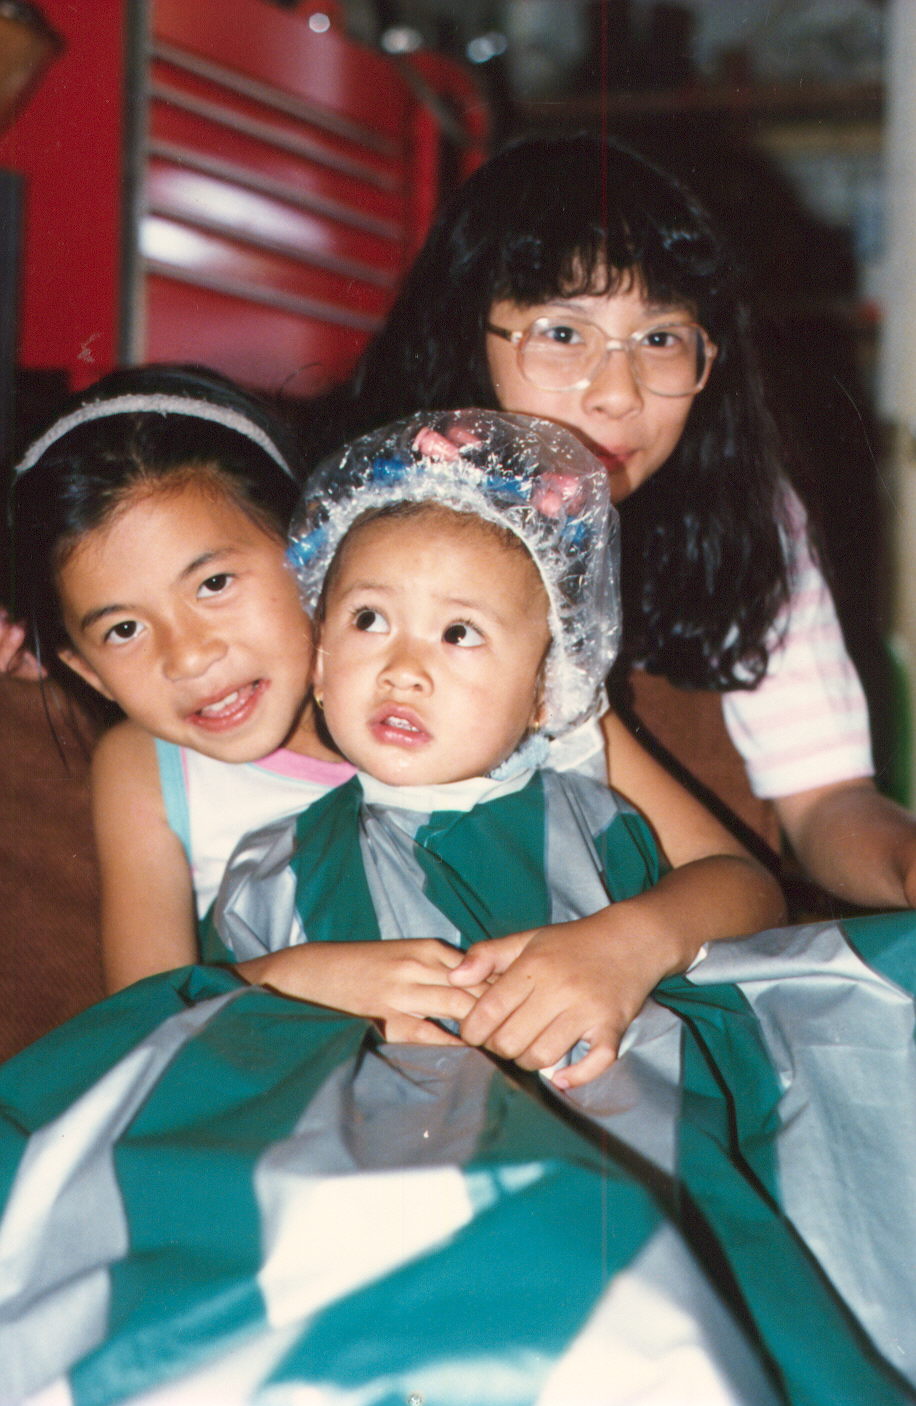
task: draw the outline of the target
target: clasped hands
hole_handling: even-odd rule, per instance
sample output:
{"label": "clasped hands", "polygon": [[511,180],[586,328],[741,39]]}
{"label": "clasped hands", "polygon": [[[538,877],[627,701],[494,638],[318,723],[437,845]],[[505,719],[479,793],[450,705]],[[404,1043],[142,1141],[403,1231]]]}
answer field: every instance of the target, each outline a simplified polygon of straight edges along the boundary
{"label": "clasped hands", "polygon": [[[664,972],[649,945],[628,939],[626,925],[612,920],[613,908],[590,917],[480,942],[464,952],[436,939],[399,939],[382,941],[308,944],[288,952],[308,966],[308,979],[282,985],[287,993],[371,1019],[388,1042],[434,1045],[473,1045],[532,1070],[554,1067],[580,1040],[589,1044],[586,1056],[552,1075],[555,1087],[566,1090],[589,1082],[613,1063],[624,1032]],[[440,1022],[455,1024],[461,1035],[451,1034]]]}

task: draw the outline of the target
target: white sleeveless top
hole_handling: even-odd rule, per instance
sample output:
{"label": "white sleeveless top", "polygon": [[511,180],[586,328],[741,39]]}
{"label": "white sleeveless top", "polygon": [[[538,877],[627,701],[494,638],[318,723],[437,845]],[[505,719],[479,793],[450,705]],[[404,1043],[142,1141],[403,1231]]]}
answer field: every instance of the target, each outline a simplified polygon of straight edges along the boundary
{"label": "white sleeveless top", "polygon": [[282,748],[257,762],[240,764],[220,761],[157,739],[156,750],[167,821],[182,842],[191,867],[198,917],[203,917],[209,910],[232,852],[244,834],[280,818],[297,814],[332,788],[351,778],[355,769],[347,762],[320,761]]}

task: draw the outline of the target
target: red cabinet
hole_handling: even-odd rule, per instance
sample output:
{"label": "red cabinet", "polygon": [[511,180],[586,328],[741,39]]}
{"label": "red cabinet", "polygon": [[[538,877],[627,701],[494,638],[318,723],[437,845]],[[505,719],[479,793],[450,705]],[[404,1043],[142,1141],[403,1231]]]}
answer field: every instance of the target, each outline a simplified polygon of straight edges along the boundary
{"label": "red cabinet", "polygon": [[315,33],[305,16],[256,0],[152,0],[149,5],[115,0],[44,0],[44,12],[66,41],[66,49],[0,145],[0,164],[23,172],[27,183],[20,361],[24,367],[65,368],[77,388],[121,360],[201,360],[251,384],[305,395],[342,376],[387,308],[401,273],[419,246],[439,197],[442,102],[460,126],[460,164],[466,172],[482,157],[487,112],[463,69],[430,54],[409,70],[349,40],[338,28]]}

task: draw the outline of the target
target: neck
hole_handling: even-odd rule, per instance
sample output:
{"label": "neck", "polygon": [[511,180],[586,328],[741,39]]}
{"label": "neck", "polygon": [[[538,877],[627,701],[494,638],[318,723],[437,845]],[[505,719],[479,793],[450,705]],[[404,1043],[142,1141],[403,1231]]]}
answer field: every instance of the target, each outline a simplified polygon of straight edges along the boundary
{"label": "neck", "polygon": [[323,740],[318,731],[315,707],[310,697],[304,705],[298,721],[293,730],[283,745],[290,751],[322,761],[341,762],[345,760],[339,752]]}

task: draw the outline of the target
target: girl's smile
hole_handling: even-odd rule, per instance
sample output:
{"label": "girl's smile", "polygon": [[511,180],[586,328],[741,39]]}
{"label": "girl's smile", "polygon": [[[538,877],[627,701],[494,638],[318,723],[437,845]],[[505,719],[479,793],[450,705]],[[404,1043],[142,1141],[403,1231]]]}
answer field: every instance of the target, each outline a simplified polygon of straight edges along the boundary
{"label": "girl's smile", "polygon": [[213,700],[200,705],[191,716],[197,726],[214,733],[224,732],[240,725],[252,715],[264,690],[267,686],[264,680],[259,679],[250,684],[241,686]]}
{"label": "girl's smile", "polygon": [[[523,376],[516,348],[499,335],[487,333],[487,356],[490,374],[502,410],[539,416],[557,422],[570,430],[603,462],[609,477],[612,501],[618,504],[656,472],[672,454],[681,438],[696,392],[681,396],[662,396],[646,390],[637,381],[627,356],[619,351],[609,354],[595,378],[586,387],[544,391]],[[492,306],[488,322],[511,331],[523,331],[539,316],[561,317],[564,312],[593,321],[610,338],[624,340],[657,326],[692,322],[691,309],[677,305],[659,307],[646,301],[639,284],[635,282],[612,294],[577,296],[528,307],[502,300]]]}
{"label": "girl's smile", "polygon": [[152,734],[230,762],[262,758],[285,743],[295,746],[311,734],[301,715],[311,664],[311,636],[293,577],[284,564],[284,544],[245,513],[225,492],[189,479],[178,487],[137,491],[105,524],[82,537],[59,569],[59,587],[72,648],[61,652],[66,663]]}

